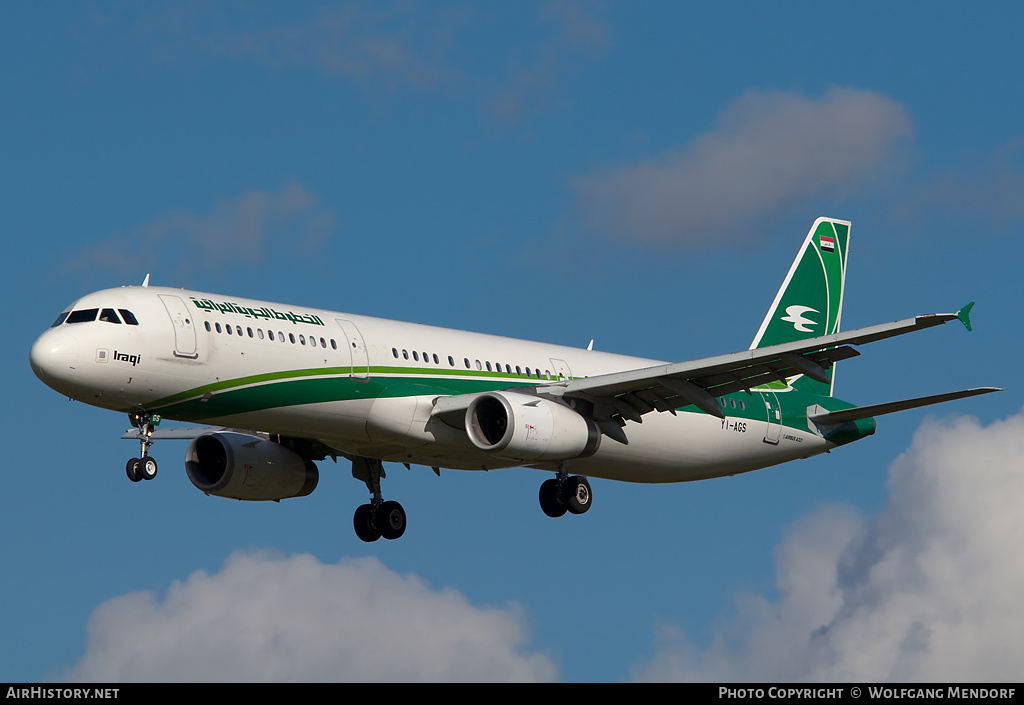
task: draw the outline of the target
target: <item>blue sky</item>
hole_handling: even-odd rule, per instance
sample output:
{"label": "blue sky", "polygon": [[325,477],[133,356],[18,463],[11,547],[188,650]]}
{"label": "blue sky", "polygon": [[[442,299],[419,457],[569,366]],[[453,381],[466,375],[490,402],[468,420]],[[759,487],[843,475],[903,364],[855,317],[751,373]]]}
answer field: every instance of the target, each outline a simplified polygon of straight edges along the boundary
{"label": "blue sky", "polygon": [[[709,679],[1021,680],[1024,657],[1021,604],[1024,483],[1020,303],[1024,178],[1019,7],[866,3],[850,6],[742,3],[723,10],[678,3],[562,3],[302,3],[5,3],[0,10],[0,165],[3,289],[11,314],[3,347],[8,459],[1,503],[0,680],[618,680]],[[310,497],[263,505],[205,497],[190,485],[180,465],[184,442],[160,441],[158,481],[132,485],[122,469],[138,446],[119,440],[127,419],[62,398],[34,378],[26,360],[31,343],[65,305],[89,291],[151,279],[155,283],[574,345],[678,361],[746,349],[812,220],[822,214],[853,221],[844,329],[977,303],[971,335],[955,325],[869,346],[837,369],[837,394],[859,405],[988,384],[1006,392],[882,418],[876,436],[823,457],[727,479],[666,487],[594,481],[595,507],[575,520],[550,521],[536,506],[541,473],[520,469],[476,474],[389,466],[385,490],[409,512],[409,531],[400,541],[363,544],[352,535],[351,514],[366,494],[345,465],[322,464],[320,486]]]}

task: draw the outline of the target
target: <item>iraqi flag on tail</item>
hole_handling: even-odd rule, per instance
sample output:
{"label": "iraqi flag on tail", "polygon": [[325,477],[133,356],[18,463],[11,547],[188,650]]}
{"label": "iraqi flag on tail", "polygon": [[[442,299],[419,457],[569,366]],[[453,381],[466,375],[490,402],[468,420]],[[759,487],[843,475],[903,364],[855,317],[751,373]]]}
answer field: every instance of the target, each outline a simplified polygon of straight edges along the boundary
{"label": "iraqi flag on tail", "polygon": [[819,239],[820,246],[823,251],[835,253],[835,239],[831,236],[821,235]]}

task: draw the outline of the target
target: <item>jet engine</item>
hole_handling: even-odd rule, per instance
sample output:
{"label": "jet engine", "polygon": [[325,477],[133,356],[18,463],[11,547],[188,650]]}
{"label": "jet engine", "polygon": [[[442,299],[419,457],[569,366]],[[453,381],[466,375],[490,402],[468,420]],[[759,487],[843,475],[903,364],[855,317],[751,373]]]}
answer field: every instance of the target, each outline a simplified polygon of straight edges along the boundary
{"label": "jet engine", "polygon": [[473,399],[466,412],[465,429],[472,443],[479,449],[503,458],[523,461],[564,460],[591,456],[599,447],[601,434],[596,424],[565,405],[534,396],[512,392],[487,392]]}
{"label": "jet engine", "polygon": [[318,471],[314,463],[307,461],[294,452],[272,441],[256,436],[230,432],[220,432],[200,436],[191,442],[185,455],[185,466],[188,477],[195,487],[207,494],[236,499],[253,501],[274,500],[309,495],[318,484]]}

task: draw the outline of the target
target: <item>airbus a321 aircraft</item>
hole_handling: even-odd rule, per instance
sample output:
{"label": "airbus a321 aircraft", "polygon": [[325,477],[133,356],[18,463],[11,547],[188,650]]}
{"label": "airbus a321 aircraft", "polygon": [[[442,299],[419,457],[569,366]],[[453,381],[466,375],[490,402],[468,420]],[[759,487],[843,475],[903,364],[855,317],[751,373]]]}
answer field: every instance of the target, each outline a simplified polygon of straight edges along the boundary
{"label": "airbus a321 aircraft", "polygon": [[[301,307],[147,285],[98,291],[73,302],[34,343],[30,356],[33,372],[52,389],[84,403],[128,414],[134,428],[122,437],[140,440],[140,457],[127,461],[127,476],[133,481],[154,479],[158,466],[148,450],[158,438],[190,438],[184,465],[190,481],[205,494],[245,500],[277,500],[310,494],[318,483],[317,461],[340,456],[351,460],[353,476],[366,484],[372,499],[355,510],[354,529],[361,540],[396,539],[406,531],[406,515],[400,503],[382,499],[383,461],[471,471],[523,466],[555,473],[539,487],[541,509],[551,517],[587,512],[593,502],[588,477],[643,483],[683,482],[736,474],[822,453],[875,433],[874,416],[994,391],[981,388],[859,407],[832,397],[834,363],[859,355],[854,347],[959,319],[970,331],[969,305],[955,313],[928,315],[839,333],[851,223],[822,217],[814,223],[748,350],[694,361],[671,363]],[[156,429],[161,418],[198,422],[215,428]]]}

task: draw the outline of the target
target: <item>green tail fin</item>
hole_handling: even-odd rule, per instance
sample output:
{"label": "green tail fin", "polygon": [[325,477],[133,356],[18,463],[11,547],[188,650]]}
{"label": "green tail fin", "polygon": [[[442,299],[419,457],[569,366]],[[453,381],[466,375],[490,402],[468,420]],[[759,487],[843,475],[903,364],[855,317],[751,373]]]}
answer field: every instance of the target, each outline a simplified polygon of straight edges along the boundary
{"label": "green tail fin", "polygon": [[[750,348],[753,349],[836,333],[839,329],[851,222],[830,218],[819,218],[814,222],[803,243]],[[834,366],[828,370],[829,385],[802,376],[789,381],[793,388],[818,394],[832,395]]]}

